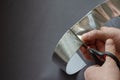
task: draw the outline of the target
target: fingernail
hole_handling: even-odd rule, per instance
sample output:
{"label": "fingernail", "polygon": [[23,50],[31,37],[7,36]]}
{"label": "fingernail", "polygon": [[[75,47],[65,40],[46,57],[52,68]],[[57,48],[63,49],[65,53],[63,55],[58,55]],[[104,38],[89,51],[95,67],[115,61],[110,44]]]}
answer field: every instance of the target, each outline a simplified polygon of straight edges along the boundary
{"label": "fingernail", "polygon": [[107,39],[106,44],[109,45],[113,44],[113,40],[111,39]]}

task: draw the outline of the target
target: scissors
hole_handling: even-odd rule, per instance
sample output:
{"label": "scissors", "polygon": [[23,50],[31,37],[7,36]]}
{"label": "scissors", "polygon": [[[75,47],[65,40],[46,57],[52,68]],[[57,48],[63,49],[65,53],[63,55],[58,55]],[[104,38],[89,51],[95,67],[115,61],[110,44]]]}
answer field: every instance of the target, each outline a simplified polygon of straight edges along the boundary
{"label": "scissors", "polygon": [[82,42],[84,47],[88,50],[90,54],[93,58],[95,61],[95,63],[101,66],[104,62],[106,57],[107,56],[111,57],[116,63],[119,69],[120,69],[120,64],[119,60],[116,56],[109,52],[105,51],[106,52],[101,52],[95,49],[87,47],[87,43],[86,45],[84,42]]}
{"label": "scissors", "polygon": [[[77,22],[69,29],[68,29],[62,37],[58,42],[54,50],[52,59],[55,64],[56,64],[64,71],[69,75],[74,74],[84,68],[87,64],[85,62],[77,52],[79,50],[83,43],[79,40],[81,39],[80,36],[85,33],[89,31],[98,29],[99,30],[102,25],[103,27],[105,23],[110,20],[116,17],[119,17],[120,15],[120,0],[106,0],[106,1],[100,4],[94,8],[90,11]],[[101,52],[96,50],[92,48],[88,48],[86,45],[86,49],[90,52],[90,55],[94,58],[96,63],[100,65],[102,65],[103,64],[105,60],[105,56],[110,56],[117,64],[120,69],[120,66],[119,61],[116,56],[109,52]],[[100,59],[101,57],[102,59],[102,60]]]}

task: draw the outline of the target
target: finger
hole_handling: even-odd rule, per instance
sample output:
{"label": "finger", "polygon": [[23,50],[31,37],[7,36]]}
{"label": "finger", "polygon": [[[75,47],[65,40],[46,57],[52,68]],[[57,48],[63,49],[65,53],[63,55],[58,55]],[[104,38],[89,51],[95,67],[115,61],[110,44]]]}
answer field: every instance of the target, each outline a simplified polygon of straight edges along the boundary
{"label": "finger", "polygon": [[96,49],[96,45],[94,44],[92,44],[87,47],[91,48]]}
{"label": "finger", "polygon": [[[112,39],[108,39],[105,44],[105,51],[112,53],[115,55],[116,52],[115,45]],[[106,60],[104,64],[104,66],[115,65],[116,65],[116,63],[111,57],[107,56],[106,55]]]}
{"label": "finger", "polygon": [[88,50],[83,47],[80,47],[80,50],[85,58],[89,60],[92,60],[92,58],[89,53]]}
{"label": "finger", "polygon": [[104,32],[100,30],[93,30],[89,32],[82,35],[82,38],[84,42],[95,42],[93,41],[97,39],[101,40],[105,40],[106,38],[106,36]]}
{"label": "finger", "polygon": [[115,56],[116,48],[115,50],[115,45],[112,39],[107,39],[105,45],[105,51],[107,51],[113,53],[114,53]]}
{"label": "finger", "polygon": [[[80,50],[86,59],[90,60],[94,60],[93,59],[88,50],[82,46],[81,45]],[[93,45],[89,45],[88,47],[96,49],[97,48]]]}
{"label": "finger", "polygon": [[98,65],[94,65],[89,67],[85,70],[84,74],[85,78],[89,78],[87,79],[89,80],[92,75],[93,78],[94,74],[92,74],[98,70],[100,66]]}
{"label": "finger", "polygon": [[96,43],[96,47],[98,51],[104,52],[105,50],[105,43],[103,41],[97,40]]}

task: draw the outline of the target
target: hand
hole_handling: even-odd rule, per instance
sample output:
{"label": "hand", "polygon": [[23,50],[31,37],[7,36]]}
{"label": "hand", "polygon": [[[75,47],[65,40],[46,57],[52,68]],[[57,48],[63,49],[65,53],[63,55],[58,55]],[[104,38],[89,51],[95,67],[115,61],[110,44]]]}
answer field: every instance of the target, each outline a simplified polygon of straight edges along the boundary
{"label": "hand", "polygon": [[[98,50],[102,52],[105,51],[105,41],[110,38],[113,39],[114,43],[115,41],[116,53],[117,56],[120,60],[120,54],[117,53],[120,53],[120,34],[119,36],[120,32],[120,29],[109,27],[101,27],[101,29],[99,30],[93,30],[89,32],[82,35],[82,38],[85,43],[89,46]],[[87,59],[91,59],[91,56],[87,53],[90,53],[85,49],[83,48],[85,47],[82,47],[80,48],[84,55]]]}
{"label": "hand", "polygon": [[[118,67],[117,66],[115,61],[110,57],[106,56],[106,59],[105,63],[101,66],[95,65],[87,68],[84,74],[85,78],[85,80],[120,80],[120,72]],[[105,44],[105,51],[112,52],[110,53],[115,53],[116,52],[115,45],[116,44],[114,44],[112,39],[108,39]]]}

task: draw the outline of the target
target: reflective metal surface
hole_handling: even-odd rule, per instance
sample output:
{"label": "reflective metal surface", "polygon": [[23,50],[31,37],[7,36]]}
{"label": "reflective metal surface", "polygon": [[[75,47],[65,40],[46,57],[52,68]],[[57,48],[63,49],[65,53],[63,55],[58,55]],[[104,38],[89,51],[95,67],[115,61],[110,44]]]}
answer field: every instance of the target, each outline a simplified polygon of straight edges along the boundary
{"label": "reflective metal surface", "polygon": [[[75,24],[65,33],[56,46],[53,56],[53,61],[62,69],[68,74],[73,74],[77,72],[83,68],[86,64],[85,63],[78,54],[77,56],[79,56],[79,60],[78,58],[74,58],[75,61],[78,61],[78,64],[72,63],[71,65],[67,65],[71,62],[71,59],[78,53],[76,53],[79,49],[82,44],[80,37],[82,34],[94,29],[98,29],[102,26],[108,21],[113,18],[120,16],[120,0],[108,0],[103,3],[99,5],[92,10],[79,21]],[[69,66],[69,70],[70,68],[72,72],[68,72],[70,71],[66,68],[68,68]],[[77,70],[76,68],[77,65]]]}

